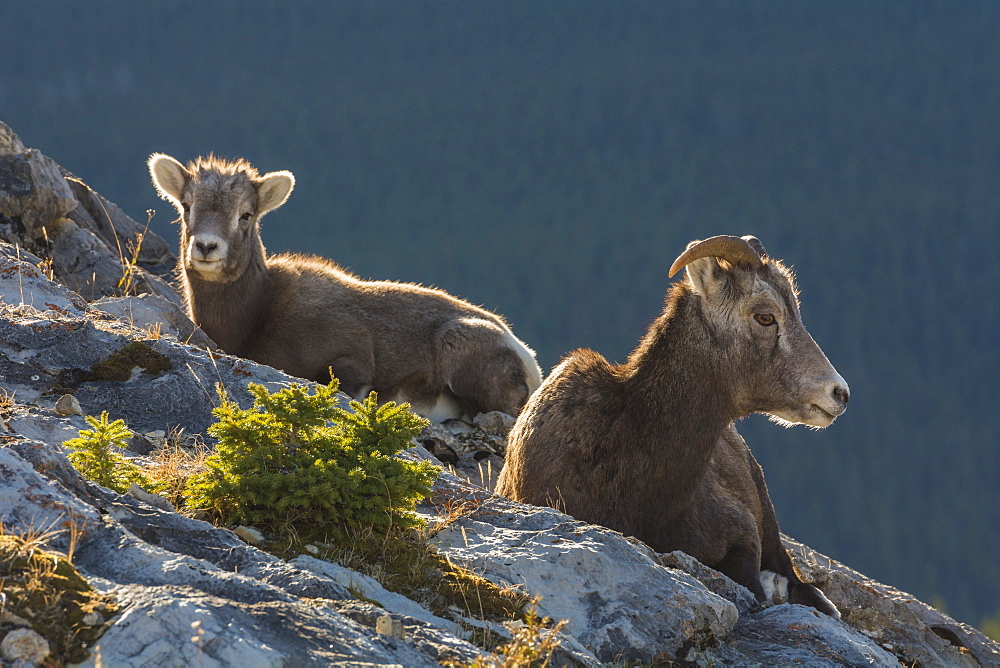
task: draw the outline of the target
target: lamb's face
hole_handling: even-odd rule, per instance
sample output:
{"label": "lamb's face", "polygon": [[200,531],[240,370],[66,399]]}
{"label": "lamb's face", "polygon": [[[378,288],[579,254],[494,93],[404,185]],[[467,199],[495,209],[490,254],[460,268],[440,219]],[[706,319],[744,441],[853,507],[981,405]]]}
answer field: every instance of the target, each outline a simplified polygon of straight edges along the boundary
{"label": "lamb's face", "polygon": [[241,276],[249,258],[248,252],[251,242],[251,228],[256,226],[257,192],[246,173],[223,174],[213,170],[200,170],[189,180],[180,198],[182,210],[183,237],[187,237],[183,256],[186,270],[195,272],[206,281],[230,282]]}
{"label": "lamb's face", "polygon": [[157,154],[150,159],[149,165],[154,184],[162,197],[173,203],[181,216],[181,258],[185,270],[204,280],[215,282],[232,282],[241,276],[252,258],[264,252],[260,240],[258,222],[263,215],[284,203],[294,186],[294,179],[290,172],[274,172],[260,177],[252,166],[244,161],[229,162],[211,157],[198,159],[185,167],[169,156]]}

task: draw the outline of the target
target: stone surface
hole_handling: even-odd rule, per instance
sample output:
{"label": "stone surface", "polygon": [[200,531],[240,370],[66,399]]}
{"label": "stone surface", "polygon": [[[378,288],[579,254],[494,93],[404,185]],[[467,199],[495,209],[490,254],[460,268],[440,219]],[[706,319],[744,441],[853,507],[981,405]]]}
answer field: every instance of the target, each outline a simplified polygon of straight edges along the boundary
{"label": "stone surface", "polygon": [[1000,666],[1000,644],[989,640],[977,630],[959,622],[908,594],[878,582],[785,536],[784,541],[796,566],[805,578],[818,584],[843,614],[845,622],[869,636],[894,653],[904,665],[942,666]]}
{"label": "stone surface", "polygon": [[459,635],[462,631],[456,622],[443,619],[431,613],[412,600],[400,594],[386,590],[378,581],[371,577],[343,567],[337,564],[302,555],[292,560],[291,563],[302,568],[330,578],[346,589],[355,591],[366,599],[375,601],[388,611],[418,619]]}
{"label": "stone surface", "polygon": [[9,632],[0,643],[0,650],[5,660],[14,663],[26,663],[41,664],[50,653],[50,647],[48,641],[38,633],[30,629],[20,628]]}
{"label": "stone surface", "polygon": [[160,295],[180,305],[180,299],[175,290],[159,276],[172,272],[176,261],[166,241],[134,221],[119,208],[96,193],[83,182],[35,149],[28,149],[7,126],[0,123],[0,238],[46,257],[51,271],[65,284],[86,298],[146,292]]}
{"label": "stone surface", "polygon": [[242,540],[251,545],[256,545],[262,543],[265,537],[260,531],[255,528],[246,526],[239,526],[232,531]]}
{"label": "stone surface", "polygon": [[762,608],[752,593],[746,588],[732,580],[723,574],[699,562],[691,556],[679,551],[663,554],[653,554],[653,559],[658,563],[666,567],[681,570],[691,575],[701,582],[709,590],[734,604],[737,608],[741,616],[758,611]]}
{"label": "stone surface", "polygon": [[150,332],[158,331],[162,335],[170,335],[185,343],[189,343],[203,348],[216,349],[217,347],[206,334],[189,319],[181,306],[167,297],[151,294],[144,294],[139,296],[123,297],[107,297],[92,302],[91,307],[113,316],[134,327]]}
{"label": "stone surface", "polygon": [[46,277],[42,267],[42,260],[22,248],[6,243],[0,242],[0,303],[10,308],[25,307],[41,312],[53,311],[78,315],[82,315],[88,308],[87,302],[77,294],[53,282]]}
{"label": "stone surface", "polygon": [[208,594],[182,585],[167,587],[124,586],[113,591],[126,610],[97,643],[91,659],[80,666],[95,666],[98,650],[104,666],[190,667],[265,666],[335,666],[358,662],[412,666],[438,666],[437,661],[403,641],[388,638],[326,606],[292,601],[268,600],[237,602]]}
{"label": "stone surface", "polygon": [[519,588],[530,595],[542,596],[537,608],[545,616],[570,620],[565,630],[602,662],[680,660],[692,646],[708,645],[726,637],[739,618],[736,606],[713,593],[688,574],[663,567],[617,532],[580,522],[554,510],[521,505],[495,495],[481,496],[477,490],[452,476],[442,475],[434,486],[434,503],[455,505],[457,518],[444,524],[431,542],[453,561],[464,564],[500,586]]}
{"label": "stone surface", "polygon": [[91,188],[82,180],[64,169],[59,168],[79,205],[67,216],[81,226],[92,231],[110,248],[116,250],[121,249],[120,254],[129,259],[133,259],[140,265],[156,273],[164,273],[172,269],[176,259],[171,252],[168,243],[162,238],[148,231],[148,226],[139,224],[113,203],[107,200]]}
{"label": "stone surface", "polygon": [[22,152],[10,154],[0,159],[0,214],[19,221],[27,234],[33,239],[41,238],[44,229],[62,219],[77,206],[77,202],[57,163],[32,148]]}
{"label": "stone surface", "polygon": [[24,145],[11,128],[0,120],[0,159],[13,154],[23,153],[26,150]]}
{"label": "stone surface", "polygon": [[55,412],[60,415],[82,415],[82,409],[77,398],[70,394],[63,394],[56,402],[54,408]]}
{"label": "stone surface", "polygon": [[694,652],[687,658],[701,665],[765,666],[798,665],[833,667],[840,666],[867,666],[888,667],[900,665],[895,656],[878,645],[874,640],[834,619],[806,606],[785,604],[775,606],[741,619],[724,645],[701,652]]}
{"label": "stone surface", "polygon": [[[245,387],[251,378],[274,389],[299,381],[270,367],[186,345],[171,337],[151,338],[149,333],[79,302],[72,292],[48,282],[40,273],[25,280],[25,263],[15,264],[17,271],[3,272],[3,261],[12,256],[0,254],[0,314],[0,377],[4,387],[26,403],[40,402],[49,406],[64,393],[74,394],[85,414],[96,415],[106,410],[113,419],[124,419],[134,432],[167,431],[182,425],[190,433],[202,433],[213,420],[211,410],[219,403],[214,386],[221,383],[230,397],[245,407],[252,400]],[[170,366],[166,371],[148,372],[136,366],[126,381],[108,380],[95,376],[92,366],[110,359],[135,340],[144,340],[145,351],[160,356]],[[6,302],[7,295],[20,295],[26,285],[35,307],[10,306]]]}

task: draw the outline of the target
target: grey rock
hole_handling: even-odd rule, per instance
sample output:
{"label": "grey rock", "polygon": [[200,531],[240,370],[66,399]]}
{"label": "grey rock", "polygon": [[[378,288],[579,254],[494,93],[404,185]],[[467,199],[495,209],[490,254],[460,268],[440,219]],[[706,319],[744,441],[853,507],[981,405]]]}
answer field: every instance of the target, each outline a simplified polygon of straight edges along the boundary
{"label": "grey rock", "polygon": [[806,579],[817,584],[842,612],[844,621],[891,650],[904,665],[939,666],[1000,666],[1000,644],[989,639],[976,629],[959,622],[908,594],[878,582],[787,537],[782,536],[796,566]]}
{"label": "grey rock", "polygon": [[123,586],[112,590],[126,610],[95,645],[91,659],[79,665],[95,667],[98,651],[104,666],[147,666],[187,668],[191,666],[337,666],[359,661],[410,666],[438,666],[437,661],[421,653],[406,642],[386,638],[328,607],[292,601],[262,600],[240,604],[183,585],[168,587]]}
{"label": "grey rock", "polygon": [[799,605],[781,604],[742,618],[725,644],[718,648],[693,653],[687,658],[701,665],[763,666],[789,665],[830,666],[867,666],[894,667],[900,665],[895,656],[877,645],[874,640],[836,620],[811,608]]}
{"label": "grey rock", "polygon": [[375,601],[388,611],[421,620],[457,635],[461,633],[461,628],[457,623],[446,620],[431,613],[412,600],[400,594],[386,590],[378,581],[371,577],[343,567],[337,564],[303,555],[294,559],[289,563],[329,578],[344,587],[358,592],[366,599]]}
{"label": "grey rock", "polygon": [[136,499],[156,508],[163,510],[170,511],[174,510],[173,506],[168,499],[160,495],[148,492],[133,482],[128,491],[129,495]]}
{"label": "grey rock", "polygon": [[544,616],[570,620],[565,630],[601,662],[681,660],[691,647],[713,644],[726,637],[739,618],[736,606],[709,591],[688,574],[663,567],[617,532],[580,522],[555,510],[522,505],[480,490],[444,473],[435,484],[433,500],[439,505],[466,506],[466,512],[444,525],[432,541],[437,549],[456,562],[471,568],[501,587],[515,587],[532,596],[542,596],[537,608]]}
{"label": "grey rock", "polygon": [[[119,254],[118,250],[110,247],[91,230],[81,226],[69,218],[64,218],[48,225],[48,238],[51,243],[50,254],[53,270],[61,282],[87,299],[95,299],[108,295],[116,295],[124,291],[149,292],[163,296],[170,296],[174,302],[179,302],[176,292],[162,279],[149,273],[140,266],[125,267],[128,261]],[[128,275],[131,282],[126,282]]]}
{"label": "grey rock", "polygon": [[83,315],[87,308],[87,302],[79,295],[48,279],[41,268],[42,260],[22,248],[6,243],[0,242],[0,304],[9,309],[25,307],[38,312],[52,311],[77,315]]}
{"label": "grey rock", "polygon": [[24,145],[16,134],[4,123],[0,120],[0,158],[4,158],[14,154],[22,153],[26,150]]}
{"label": "grey rock", "polygon": [[489,435],[497,437],[505,441],[516,420],[515,418],[499,411],[492,411],[487,413],[480,413],[473,418],[473,423],[476,428]]}
{"label": "grey rock", "polygon": [[78,205],[72,191],[54,161],[35,150],[29,149],[22,152],[9,154],[0,159],[0,214],[20,221],[28,235],[33,239],[40,239],[43,235],[43,229],[62,219]]}
{"label": "grey rock", "polygon": [[128,260],[134,259],[138,264],[156,274],[166,273],[174,268],[176,260],[165,240],[148,230],[148,226],[139,224],[125,213],[115,204],[109,201],[88,186],[85,182],[63,168],[59,168],[79,205],[67,216],[81,226],[95,233],[110,248],[117,250]]}
{"label": "grey rock", "polygon": [[[11,308],[0,320],[0,382],[24,403],[41,402],[50,406],[55,397],[44,399],[49,395],[59,396],[71,390],[86,414],[96,415],[106,410],[113,419],[123,419],[135,431],[169,430],[181,425],[190,433],[202,434],[214,420],[211,411],[219,403],[214,387],[220,383],[232,399],[246,407],[252,402],[245,385],[252,379],[274,390],[294,382],[306,383],[271,368],[230,356],[212,353],[166,338],[144,341],[148,348],[168,360],[171,369],[150,374],[136,367],[128,381],[96,379],[91,370],[96,363],[105,361],[137,339],[148,338],[148,334],[110,317],[92,313],[84,315],[78,311],[38,311]],[[0,292],[11,292],[19,280],[14,274],[4,277],[0,271]],[[69,291],[65,291],[64,300],[72,302]]]}
{"label": "grey rock", "polygon": [[55,412],[60,415],[82,415],[82,409],[77,399],[72,394],[63,394],[56,402],[54,408]]}
{"label": "grey rock", "polygon": [[[658,563],[666,567],[681,570],[693,576],[712,592],[733,603],[737,608],[741,617],[762,609],[756,598],[748,589],[740,585],[723,574],[703,564],[692,557],[680,551],[663,554],[653,553],[653,559]],[[645,546],[634,539],[630,539],[641,545]]]}
{"label": "grey rock", "polygon": [[50,653],[50,647],[48,641],[35,631],[25,628],[19,628],[7,633],[0,644],[0,652],[6,661],[17,664],[22,663],[41,664]]}
{"label": "grey rock", "polygon": [[175,290],[160,276],[172,272],[176,261],[166,241],[128,217],[121,209],[92,190],[86,184],[35,149],[26,149],[21,141],[7,126],[0,123],[0,238],[46,256],[51,260],[51,269],[64,284],[89,299],[110,295],[150,292],[172,300],[180,306],[181,301]]}
{"label": "grey rock", "polygon": [[[454,420],[439,424],[431,424],[424,429],[416,440],[427,451],[454,474],[477,486],[490,490],[494,488],[504,461],[506,438],[467,424],[458,420]],[[499,412],[492,412],[487,414],[480,414],[476,419],[484,418],[492,428],[502,431],[506,420],[511,418]]]}
{"label": "grey rock", "polygon": [[113,316],[134,327],[151,332],[158,327],[162,335],[171,335],[183,342],[210,349],[218,348],[206,334],[189,319],[182,307],[167,297],[151,294],[144,294],[139,296],[125,297],[107,297],[92,302],[91,307]]}

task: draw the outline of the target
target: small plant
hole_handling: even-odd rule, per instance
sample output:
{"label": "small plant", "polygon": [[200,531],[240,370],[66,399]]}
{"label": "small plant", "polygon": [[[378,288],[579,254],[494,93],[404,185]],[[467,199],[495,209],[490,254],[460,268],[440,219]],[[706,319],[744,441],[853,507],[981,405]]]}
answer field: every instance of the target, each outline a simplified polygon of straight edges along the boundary
{"label": "small plant", "polygon": [[271,394],[263,386],[252,384],[248,388],[254,396],[253,408],[241,409],[221,392],[222,404],[214,412],[219,421],[208,430],[218,441],[216,454],[206,458],[206,471],[190,480],[188,506],[207,509],[223,522],[249,523],[307,538],[311,536],[345,537],[367,527],[381,533],[420,525],[412,510],[415,502],[426,495],[438,469],[426,462],[414,463],[395,458],[427,422],[409,411],[407,405],[398,406],[391,402],[379,407],[374,392],[364,402],[351,402],[352,413],[337,406],[337,380],[309,395],[305,387],[295,385]]}
{"label": "small plant", "polygon": [[65,663],[83,661],[87,656],[86,648],[100,636],[104,622],[114,616],[118,607],[110,597],[100,595],[79,574],[65,554],[47,549],[47,543],[59,532],[47,531],[29,531],[22,535],[10,534],[0,523],[0,599],[6,624],[15,619],[31,628],[46,638],[53,650],[44,665],[61,665]]}
{"label": "small plant", "polygon": [[121,452],[127,446],[132,434],[121,419],[108,422],[108,413],[103,411],[99,419],[87,415],[86,420],[93,430],[81,430],[79,437],[67,441],[63,444],[74,451],[68,455],[71,462],[83,476],[103,486],[122,494],[126,493],[133,483],[148,489],[152,484],[140,467],[127,459]]}
{"label": "small plant", "polygon": [[537,597],[525,610],[525,618],[523,623],[507,623],[512,635],[511,640],[497,649],[496,653],[491,656],[477,660],[470,664],[447,663],[448,668],[547,668],[550,664],[553,655],[560,645],[558,634],[568,621],[564,619],[553,625],[549,618],[542,618],[537,611]]}
{"label": "small plant", "polygon": [[[394,531],[387,534],[378,534],[368,529],[351,534],[350,540],[333,545],[324,543],[318,557],[374,578],[386,589],[402,594],[439,616],[453,618],[456,612],[462,617],[494,622],[508,622],[524,619],[524,607],[531,599],[516,588],[500,587],[467,568],[455,563],[437,551],[427,540],[427,528],[417,531]],[[480,626],[468,625],[468,640],[490,651],[503,642],[504,638]],[[278,556],[293,556],[299,551],[294,544]]]}
{"label": "small plant", "polygon": [[186,435],[181,428],[166,435],[165,443],[152,455],[153,463],[144,471],[152,482],[154,488],[147,491],[154,491],[168,499],[175,508],[181,508],[185,506],[188,485],[191,477],[205,470],[205,461],[211,450],[199,438]]}

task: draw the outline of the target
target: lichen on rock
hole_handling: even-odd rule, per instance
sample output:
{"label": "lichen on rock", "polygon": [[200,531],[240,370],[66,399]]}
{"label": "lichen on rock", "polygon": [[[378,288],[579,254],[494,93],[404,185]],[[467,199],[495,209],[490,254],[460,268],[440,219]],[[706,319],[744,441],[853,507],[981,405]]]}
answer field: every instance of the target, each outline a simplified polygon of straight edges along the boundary
{"label": "lichen on rock", "polygon": [[117,351],[105,360],[98,362],[90,367],[95,380],[124,382],[132,378],[133,369],[139,368],[148,375],[155,375],[168,371],[173,368],[169,357],[152,349],[148,344],[142,341],[133,341]]}

